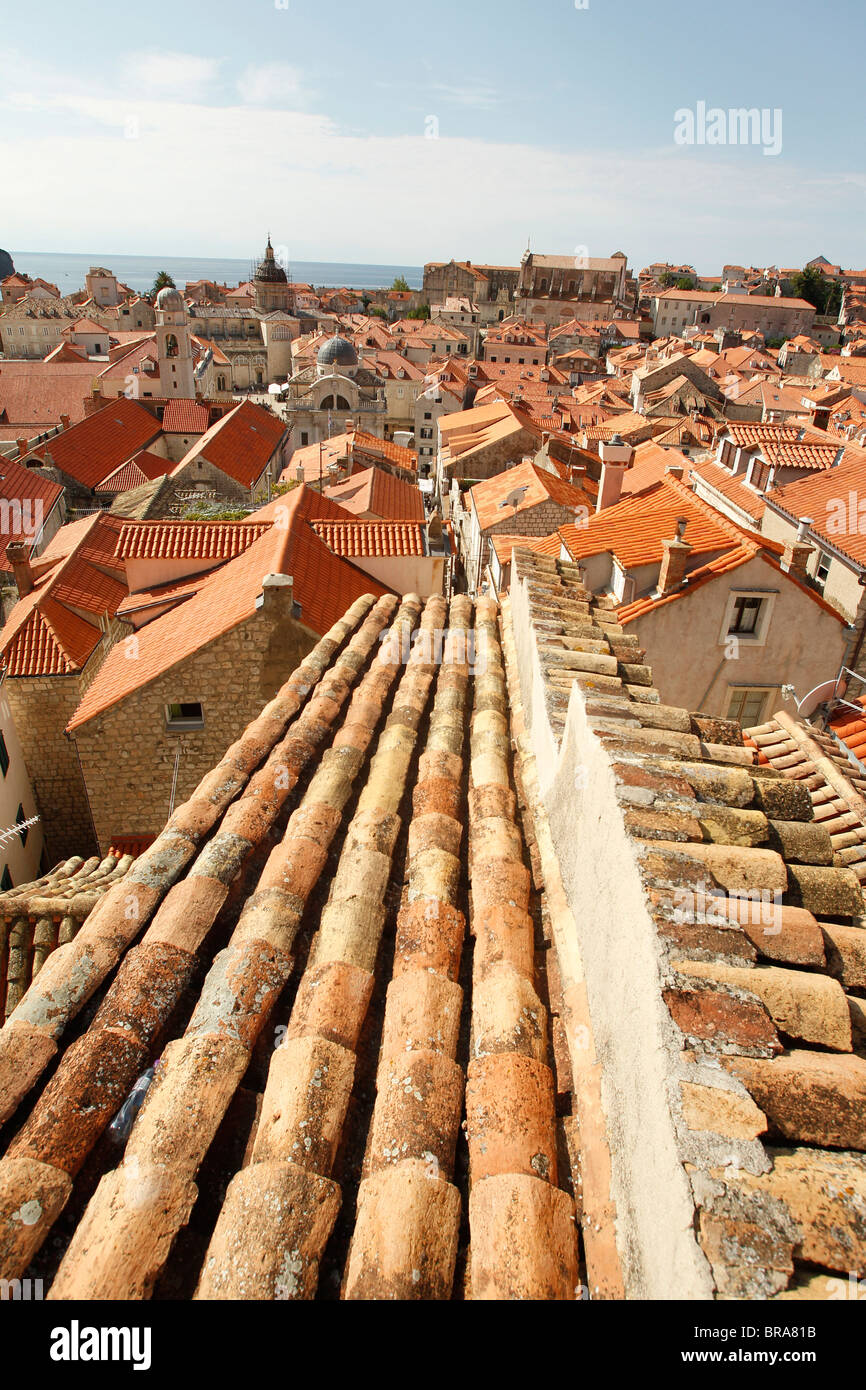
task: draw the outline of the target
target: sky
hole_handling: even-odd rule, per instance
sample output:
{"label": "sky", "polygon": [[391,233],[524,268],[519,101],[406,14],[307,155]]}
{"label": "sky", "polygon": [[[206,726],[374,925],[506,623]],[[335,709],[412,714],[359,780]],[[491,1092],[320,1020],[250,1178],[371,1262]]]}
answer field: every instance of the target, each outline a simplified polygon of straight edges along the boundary
{"label": "sky", "polygon": [[[255,257],[267,233],[296,260],[413,264],[452,258],[516,265],[527,245],[548,253],[605,256],[622,249],[636,270],[654,260],[693,264],[700,274],[717,274],[724,262],[794,267],[819,254],[852,269],[866,266],[866,183],[859,66],[866,41],[866,4],[854,0],[728,0],[724,6],[704,0],[345,0],[153,0],[138,6],[45,0],[0,32],[0,245],[12,251]],[[753,143],[737,143],[726,112],[743,107],[767,112]]]}

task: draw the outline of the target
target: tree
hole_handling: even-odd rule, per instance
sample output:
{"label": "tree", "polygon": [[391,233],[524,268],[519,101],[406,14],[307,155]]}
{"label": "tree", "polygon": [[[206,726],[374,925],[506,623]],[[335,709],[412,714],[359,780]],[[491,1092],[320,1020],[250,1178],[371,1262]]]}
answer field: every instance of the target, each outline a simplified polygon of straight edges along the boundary
{"label": "tree", "polygon": [[151,295],[155,297],[163,287],[177,288],[173,279],[165,270],[160,270],[156,276],[151,291]]}
{"label": "tree", "polygon": [[412,309],[408,310],[405,317],[411,319],[424,319],[426,320],[430,318],[430,306],[425,304]]}
{"label": "tree", "polygon": [[841,302],[841,288],[826,277],[815,266],[808,266],[793,276],[791,282],[795,296],[803,299],[812,304],[819,314],[837,313]]}
{"label": "tree", "polygon": [[695,287],[695,280],[688,276],[680,277],[676,282],[676,288],[682,290],[693,290]]}
{"label": "tree", "polygon": [[410,292],[410,287],[404,276],[399,275],[394,278],[391,288],[392,291],[406,292]]}
{"label": "tree", "polygon": [[671,288],[675,283],[676,278],[671,271],[667,271],[662,274],[659,284],[664,288]]}

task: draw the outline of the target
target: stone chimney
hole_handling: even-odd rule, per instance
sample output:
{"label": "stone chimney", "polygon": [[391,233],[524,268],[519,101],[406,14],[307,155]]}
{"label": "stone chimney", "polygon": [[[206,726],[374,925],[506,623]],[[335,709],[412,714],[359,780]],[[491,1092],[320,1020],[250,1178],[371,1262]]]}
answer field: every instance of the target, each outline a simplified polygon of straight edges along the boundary
{"label": "stone chimney", "polygon": [[12,567],[19,595],[22,599],[34,589],[34,580],[29,555],[29,547],[25,542],[9,542],[6,548],[6,557]]}
{"label": "stone chimney", "polygon": [[678,464],[668,464],[665,469],[666,474],[678,479],[682,479],[684,470],[682,465]]}
{"label": "stone chimney", "polygon": [[675,538],[663,541],[663,557],[657,587],[660,594],[670,593],[680,585],[685,575],[686,566],[691,552],[691,545],[683,539],[688,518],[678,518]]}
{"label": "stone chimney", "polygon": [[296,606],[293,597],[293,577],[277,573],[270,573],[264,577],[262,585],[262,593],[257,602],[256,607],[274,617],[292,614]]}
{"label": "stone chimney", "polygon": [[604,441],[600,444],[599,453],[602,464],[602,468],[597,500],[597,513],[616,504],[620,498],[625,473],[633,464],[634,448],[624,443],[618,434],[614,434],[610,441]]}
{"label": "stone chimney", "polygon": [[799,521],[798,530],[794,539],[786,543],[781,560],[781,567],[795,578],[805,582],[808,578],[807,569],[808,562],[814,551],[814,547],[808,539],[807,532],[813,520],[808,517],[801,517]]}
{"label": "stone chimney", "polygon": [[18,450],[18,457],[21,458],[25,457],[28,451],[28,441],[26,437],[16,438],[16,442]]}
{"label": "stone chimney", "polygon": [[68,429],[70,425],[70,416],[67,414],[60,414],[60,422],[62,430]]}
{"label": "stone chimney", "polygon": [[438,511],[434,511],[430,517],[427,526],[428,541],[431,549],[441,549],[443,542],[443,525],[442,518]]}

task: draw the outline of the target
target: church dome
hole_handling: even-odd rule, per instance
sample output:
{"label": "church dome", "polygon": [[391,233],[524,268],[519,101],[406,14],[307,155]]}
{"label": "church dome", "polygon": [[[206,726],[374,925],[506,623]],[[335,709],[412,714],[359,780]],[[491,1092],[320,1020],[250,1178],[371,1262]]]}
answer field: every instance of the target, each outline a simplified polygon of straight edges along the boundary
{"label": "church dome", "polygon": [[288,280],[286,272],[276,260],[270,240],[268,239],[265,256],[258,266],[255,272],[255,281],[277,284],[287,284]]}
{"label": "church dome", "polygon": [[175,311],[184,309],[184,301],[179,291],[175,288],[171,286],[164,286],[159,292],[156,298],[155,305],[156,309],[162,311]]}
{"label": "church dome", "polygon": [[358,363],[358,355],[353,343],[340,336],[334,336],[325,342],[318,352],[317,362],[320,367],[331,366],[356,367]]}

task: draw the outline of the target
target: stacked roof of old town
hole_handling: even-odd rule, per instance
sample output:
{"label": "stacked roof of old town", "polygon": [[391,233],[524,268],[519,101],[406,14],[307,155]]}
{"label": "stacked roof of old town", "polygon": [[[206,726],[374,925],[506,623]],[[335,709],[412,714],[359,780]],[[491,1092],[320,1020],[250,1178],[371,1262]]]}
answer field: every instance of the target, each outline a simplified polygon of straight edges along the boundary
{"label": "stacked roof of old town", "polygon": [[[0,895],[0,1279],[43,1277],[55,1298],[834,1298],[866,1265],[862,1212],[866,1194],[866,506],[866,275],[814,260],[841,308],[826,316],[793,293],[798,271],[726,265],[717,276],[659,262],[632,277],[622,253],[581,262],[527,251],[518,267],[430,261],[420,290],[326,291],[291,281],[270,243],[252,279],[234,289],[205,280],[150,300],[93,266],[80,296],[18,274],[2,284],[0,380],[4,590],[2,759],[19,765],[0,847],[15,833]],[[37,325],[51,345],[43,357],[9,351]],[[41,860],[24,833],[31,802],[45,838]]]}

